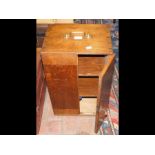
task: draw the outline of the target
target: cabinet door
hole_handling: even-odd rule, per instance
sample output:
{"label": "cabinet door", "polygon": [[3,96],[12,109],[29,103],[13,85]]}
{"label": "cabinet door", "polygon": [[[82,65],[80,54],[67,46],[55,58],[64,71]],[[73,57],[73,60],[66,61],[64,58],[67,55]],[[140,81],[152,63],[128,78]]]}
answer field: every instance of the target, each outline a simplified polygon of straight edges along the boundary
{"label": "cabinet door", "polygon": [[105,62],[104,67],[99,77],[99,85],[97,103],[96,114],[95,131],[97,133],[102,123],[101,119],[102,121],[106,116],[106,112],[107,108],[108,108],[111,88],[113,75],[114,69],[114,60],[115,56],[114,54],[112,55],[106,56],[105,58]]}
{"label": "cabinet door", "polygon": [[78,59],[76,54],[74,53],[44,53],[46,54],[42,54],[42,59],[43,61],[45,74],[48,88],[53,108],[55,114],[79,114],[80,112],[79,107],[78,86],[77,82],[78,78],[77,73],[77,69]]}

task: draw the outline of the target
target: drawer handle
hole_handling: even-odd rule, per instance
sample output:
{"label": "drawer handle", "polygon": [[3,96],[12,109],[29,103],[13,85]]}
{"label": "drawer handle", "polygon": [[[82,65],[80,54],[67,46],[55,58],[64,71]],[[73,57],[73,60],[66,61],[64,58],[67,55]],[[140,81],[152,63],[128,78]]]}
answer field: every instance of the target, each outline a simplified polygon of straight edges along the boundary
{"label": "drawer handle", "polygon": [[67,39],[79,40],[86,39],[91,39],[92,37],[92,35],[88,33],[82,32],[70,32],[72,33],[68,33],[64,35],[64,38]]}

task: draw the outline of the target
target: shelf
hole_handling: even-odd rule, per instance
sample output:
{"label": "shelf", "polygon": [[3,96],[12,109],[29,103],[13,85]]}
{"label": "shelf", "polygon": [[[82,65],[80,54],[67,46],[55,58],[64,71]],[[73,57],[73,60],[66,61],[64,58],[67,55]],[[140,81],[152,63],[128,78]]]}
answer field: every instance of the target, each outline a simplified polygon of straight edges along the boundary
{"label": "shelf", "polygon": [[95,115],[96,113],[97,98],[83,98],[80,102],[80,115]]}
{"label": "shelf", "polygon": [[104,57],[102,56],[81,56],[83,57],[78,57],[78,75],[81,76],[99,76],[99,75],[101,72],[104,66]]}
{"label": "shelf", "polygon": [[96,78],[88,78],[90,77],[86,78],[85,77],[83,78],[79,77],[78,80],[79,95],[79,96],[86,97],[97,97],[98,91],[98,80],[100,79]]}

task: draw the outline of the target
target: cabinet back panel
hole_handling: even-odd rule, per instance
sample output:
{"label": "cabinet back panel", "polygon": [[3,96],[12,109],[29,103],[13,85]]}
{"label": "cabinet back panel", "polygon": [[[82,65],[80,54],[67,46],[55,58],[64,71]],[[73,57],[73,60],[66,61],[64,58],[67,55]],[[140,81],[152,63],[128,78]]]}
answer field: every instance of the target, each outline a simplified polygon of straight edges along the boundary
{"label": "cabinet back panel", "polygon": [[95,56],[96,57],[92,56],[91,57],[89,56],[81,56],[79,57],[78,58],[78,75],[81,76],[99,76],[99,75],[101,72],[104,66],[104,57],[102,56],[97,56],[99,57]]}
{"label": "cabinet back panel", "polygon": [[84,78],[86,77],[82,78],[80,78],[82,77],[78,78],[78,84],[79,92],[79,96],[90,97],[97,97],[98,91],[98,78],[88,78],[90,77]]}

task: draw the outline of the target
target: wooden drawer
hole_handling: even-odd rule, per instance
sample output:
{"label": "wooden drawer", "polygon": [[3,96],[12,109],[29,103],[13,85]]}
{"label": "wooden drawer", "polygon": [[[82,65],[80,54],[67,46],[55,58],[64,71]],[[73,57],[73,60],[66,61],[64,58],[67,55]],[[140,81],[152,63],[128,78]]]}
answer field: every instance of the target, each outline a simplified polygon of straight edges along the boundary
{"label": "wooden drawer", "polygon": [[81,55],[79,56],[78,57],[78,75],[81,76],[99,76],[104,67],[104,63],[105,59],[104,61],[105,56],[103,55],[99,56],[95,55]]}

